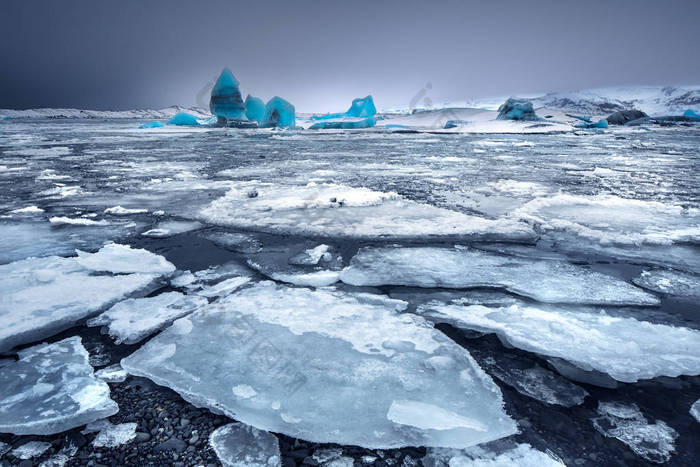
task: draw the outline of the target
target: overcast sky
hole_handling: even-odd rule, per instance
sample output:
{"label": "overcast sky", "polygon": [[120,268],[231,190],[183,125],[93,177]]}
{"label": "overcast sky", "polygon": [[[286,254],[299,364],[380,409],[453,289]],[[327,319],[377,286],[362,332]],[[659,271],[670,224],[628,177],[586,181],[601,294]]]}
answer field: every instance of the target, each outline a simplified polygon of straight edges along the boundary
{"label": "overcast sky", "polygon": [[237,2],[222,0],[6,1],[0,7],[0,108],[69,107],[99,109],[157,108],[208,102],[207,87],[224,66],[228,66],[240,81],[243,96],[249,93],[266,99],[278,94],[295,104],[298,111],[330,111],[347,109],[352,98],[372,94],[379,108],[404,107],[430,82],[426,96],[436,103],[492,96],[521,95],[615,85],[650,84],[696,84],[700,81],[699,38],[700,0],[571,1],[567,0],[401,1],[270,0]]}

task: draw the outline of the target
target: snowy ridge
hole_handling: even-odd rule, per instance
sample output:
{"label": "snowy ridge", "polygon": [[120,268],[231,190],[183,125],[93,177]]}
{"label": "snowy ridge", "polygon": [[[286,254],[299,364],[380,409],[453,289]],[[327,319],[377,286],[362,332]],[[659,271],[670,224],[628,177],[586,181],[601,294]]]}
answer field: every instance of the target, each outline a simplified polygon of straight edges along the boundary
{"label": "snowy ridge", "polygon": [[196,107],[190,107],[172,106],[162,109],[140,109],[120,111],[94,110],[88,110],[68,108],[47,108],[20,110],[6,109],[0,109],[0,117],[9,117],[13,119],[28,118],[102,119],[169,119],[179,112],[187,112],[199,118],[209,118],[210,114],[204,109]]}

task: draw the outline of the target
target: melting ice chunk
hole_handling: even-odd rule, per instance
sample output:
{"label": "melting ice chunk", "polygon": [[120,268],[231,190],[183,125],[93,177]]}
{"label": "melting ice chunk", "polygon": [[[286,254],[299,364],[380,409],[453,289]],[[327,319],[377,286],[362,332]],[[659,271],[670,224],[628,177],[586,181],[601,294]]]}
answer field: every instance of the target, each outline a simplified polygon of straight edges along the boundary
{"label": "melting ice chunk", "polygon": [[554,467],[565,467],[564,463],[545,453],[537,450],[528,444],[519,444],[515,447],[507,449],[493,449],[481,446],[460,450],[437,448],[429,449],[426,456],[421,461],[427,467]]}
{"label": "melting ice chunk", "polygon": [[696,421],[700,422],[700,399],[697,399],[692,405],[689,412],[694,417]]}
{"label": "melting ice chunk", "polygon": [[[465,351],[417,315],[397,313],[408,304],[377,295],[344,293],[340,291],[291,288],[264,282],[230,295],[179,321],[122,361],[122,366],[131,374],[148,377],[159,384],[168,386],[196,405],[215,408],[255,427],[317,442],[331,442],[377,448],[397,447],[410,445],[464,447],[510,435],[516,431],[515,423],[505,414],[499,389]],[[440,429],[413,421],[419,418],[428,419],[436,413],[446,414]],[[253,388],[255,393],[241,393],[242,384]],[[203,363],[203,358],[212,353],[218,356]],[[387,417],[390,412],[402,423],[398,423]]]}
{"label": "melting ice chunk", "polygon": [[101,248],[99,251],[93,254],[77,250],[78,257],[76,260],[79,265],[87,269],[103,272],[120,273],[168,274],[175,270],[175,266],[163,257],[150,252],[144,249],[134,249],[127,245],[123,245],[111,243]]}
{"label": "melting ice chunk", "polygon": [[94,439],[92,444],[97,447],[116,447],[127,443],[136,437],[136,432],[137,424],[132,422],[133,423],[113,424],[107,422]]}
{"label": "melting ice chunk", "polygon": [[615,437],[627,445],[638,455],[649,461],[657,463],[664,463],[669,461],[672,453],[675,449],[675,443],[678,433],[661,420],[657,420],[655,424],[650,424],[635,404],[625,405],[615,402],[599,402],[597,410],[600,416],[592,419],[593,424],[597,431],[608,437]]}
{"label": "melting ice chunk", "polygon": [[116,343],[134,344],[162,328],[170,324],[175,320],[188,314],[209,302],[204,297],[191,297],[178,292],[168,292],[153,297],[130,299],[119,302],[103,313],[87,322],[88,326],[108,326],[110,336],[115,338]]}
{"label": "melting ice chunk", "polygon": [[45,452],[51,447],[50,443],[39,441],[30,441],[12,450],[12,455],[17,458],[25,460],[30,459],[41,456]]}
{"label": "melting ice chunk", "polygon": [[[334,184],[309,184],[305,186],[285,186],[271,183],[241,182],[238,187],[232,188],[227,194],[213,202],[200,213],[208,222],[240,228],[289,234],[334,237],[373,238],[462,237],[486,239],[533,240],[534,232],[524,223],[506,219],[492,220],[465,214],[407,200],[395,193],[374,191],[366,188],[356,188]],[[255,190],[256,197],[249,197],[250,190]]]}
{"label": "melting ice chunk", "polygon": [[120,383],[126,380],[128,375],[124,369],[118,364],[114,364],[95,372],[95,376],[101,379],[106,382],[111,383]]}
{"label": "melting ice chunk", "polygon": [[94,376],[93,369],[88,362],[89,354],[82,345],[79,337],[72,337],[53,344],[39,345],[20,351],[18,361],[3,368],[0,374],[0,432],[22,435],[27,434],[54,434],[118,413],[118,406],[110,398],[110,391],[107,384]]}
{"label": "melting ice chunk", "polygon": [[601,311],[588,311],[554,307],[519,305],[497,308],[492,308],[479,305],[466,306],[433,302],[419,307],[418,312],[449,322],[457,326],[484,332],[494,332],[510,345],[534,353],[561,358],[587,371],[594,370],[604,373],[621,382],[629,382],[661,376],[700,375],[700,332],[695,330],[641,321],[632,318],[612,317]]}
{"label": "melting ice chunk", "polygon": [[281,467],[281,457],[278,439],[272,434],[241,423],[232,423],[218,428],[211,433],[209,441],[223,467]]}
{"label": "melting ice chunk", "polygon": [[500,287],[514,293],[548,303],[608,304],[615,305],[655,305],[659,303],[656,297],[621,280],[561,261],[538,260],[505,256],[461,247],[451,248],[418,247],[412,248],[389,247],[381,248],[367,247],[360,250],[340,276],[341,281],[351,285],[364,286],[397,285],[425,287],[462,288],[489,287]]}
{"label": "melting ice chunk", "polygon": [[141,235],[148,237],[158,238],[162,238],[171,236],[196,230],[202,228],[202,224],[195,221],[165,221],[160,223],[154,228],[144,232]]}

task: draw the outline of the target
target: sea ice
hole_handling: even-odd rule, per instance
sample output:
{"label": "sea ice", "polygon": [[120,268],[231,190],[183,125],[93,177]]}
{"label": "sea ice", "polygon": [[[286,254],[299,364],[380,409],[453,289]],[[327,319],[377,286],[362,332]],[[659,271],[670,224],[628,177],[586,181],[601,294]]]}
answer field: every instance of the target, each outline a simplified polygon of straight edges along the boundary
{"label": "sea ice", "polygon": [[600,401],[597,409],[599,416],[591,420],[597,431],[608,437],[615,437],[627,445],[638,455],[651,462],[660,463],[668,462],[675,449],[675,443],[678,433],[661,420],[657,420],[655,424],[650,424],[635,404],[627,405],[616,402],[604,402]]}
{"label": "sea ice", "polygon": [[531,445],[524,443],[508,449],[491,449],[487,447],[477,446],[461,450],[438,448],[427,449],[427,454],[421,461],[427,467],[566,467],[564,463],[548,454],[534,449]]}
{"label": "sea ice", "polygon": [[210,102],[209,107],[212,114],[223,119],[228,119],[239,120],[244,118],[244,114],[246,110],[239,87],[239,82],[228,68],[224,68],[217,80],[211,92]]}
{"label": "sea ice", "polygon": [[209,232],[202,236],[217,245],[232,251],[243,253],[254,253],[259,252],[262,248],[262,242],[253,235],[243,233],[227,232]]}
{"label": "sea ice", "polygon": [[130,299],[119,302],[98,316],[87,321],[88,326],[107,326],[110,335],[114,338],[116,343],[134,344],[157,331],[170,324],[175,320],[186,315],[209,302],[205,298],[187,296],[178,292],[168,292],[153,297]]}
{"label": "sea ice", "polygon": [[352,258],[348,267],[341,272],[340,280],[348,284],[358,286],[402,285],[406,286],[456,288],[497,287],[546,303],[606,304],[613,305],[655,305],[659,302],[656,297],[616,278],[592,271],[583,267],[559,261],[527,259],[500,255],[462,247],[448,248],[424,247],[364,247]]}
{"label": "sea ice", "polygon": [[113,207],[105,209],[104,212],[105,214],[118,215],[116,216],[146,213],[149,211],[147,209],[135,208],[126,208],[118,205]]}
{"label": "sea ice", "polygon": [[669,295],[681,297],[691,297],[700,298],[700,277],[695,275],[683,273],[671,270],[663,270],[658,269],[654,270],[645,270],[637,277],[631,281],[641,287],[657,292]]}
{"label": "sea ice", "polygon": [[516,431],[515,423],[505,414],[499,389],[464,350],[416,315],[397,313],[408,305],[379,295],[351,294],[333,290],[294,288],[263,282],[228,296],[178,321],[122,362],[122,366],[131,374],[147,377],[178,392],[194,405],[209,407],[258,428],[312,441],[351,444],[372,448],[390,448],[410,445],[421,446],[465,447],[511,435]]}
{"label": "sea ice", "polygon": [[199,126],[200,124],[198,119],[194,115],[184,112],[179,112],[168,121],[168,124],[172,125],[183,126]]}
{"label": "sea ice", "polygon": [[293,127],[296,125],[295,114],[295,107],[287,101],[277,96],[275,96],[267,102],[261,126],[266,127]]}
{"label": "sea ice", "polygon": [[98,221],[86,218],[73,218],[62,216],[54,216],[49,219],[49,223],[57,225],[65,224],[72,225],[77,225],[94,226],[109,225],[109,222],[103,219]]}
{"label": "sea ice", "polygon": [[200,290],[195,291],[196,294],[200,296],[209,298],[225,296],[233,292],[250,281],[250,277],[244,276],[240,277],[234,277],[224,280],[212,285],[204,287]]}
{"label": "sea ice", "polygon": [[39,441],[29,441],[14,449],[11,453],[16,458],[25,460],[30,459],[41,456],[45,452],[51,447],[50,443]]}
{"label": "sea ice", "polygon": [[194,221],[164,221],[159,223],[154,228],[144,232],[141,235],[148,237],[158,238],[162,238],[197,230],[203,227],[201,223]]}
{"label": "sea ice", "polygon": [[534,353],[563,359],[586,371],[594,370],[604,373],[621,382],[630,382],[662,376],[700,375],[700,331],[625,318],[611,316],[602,311],[586,311],[553,306],[515,305],[503,307],[467,306],[434,302],[419,307],[417,312],[458,326],[483,332],[495,332],[506,344]]}
{"label": "sea ice", "polygon": [[0,432],[22,435],[29,434],[54,434],[118,413],[118,406],[110,398],[110,391],[107,383],[95,377],[92,368],[88,362],[88,353],[82,345],[79,337],[73,337],[51,344],[43,344],[28,348],[19,352],[19,360],[0,371]]}
{"label": "sea ice", "polygon": [[260,124],[263,120],[265,111],[265,105],[263,101],[259,98],[249,95],[245,99],[245,106],[246,118],[252,121],[256,121]]}
{"label": "sea ice", "polygon": [[[390,239],[428,237],[450,237],[487,239],[530,240],[535,238],[534,232],[524,223],[506,219],[493,220],[469,215],[408,200],[393,192],[382,192],[334,184],[310,184],[303,186],[286,186],[275,183],[241,182],[225,195],[214,201],[200,213],[209,222],[241,228],[278,233],[348,238],[386,238]],[[254,190],[257,196],[250,198],[249,193]]]}
{"label": "sea ice", "polygon": [[136,433],[137,423],[130,422],[132,423],[115,424],[107,423],[97,434],[92,443],[95,447],[107,447],[112,448],[126,444],[136,437]]}
{"label": "sea ice", "polygon": [[536,114],[532,102],[522,99],[509,98],[506,102],[499,107],[498,112],[498,120],[527,120],[532,121],[541,120]]}
{"label": "sea ice", "polygon": [[325,120],[317,122],[310,126],[309,129],[357,129],[370,128],[376,125],[376,118],[338,118],[340,119]]}
{"label": "sea ice", "polygon": [[281,467],[281,457],[278,439],[272,434],[241,423],[232,423],[218,428],[211,433],[209,441],[219,460],[224,467]]}
{"label": "sea ice", "polygon": [[[112,303],[149,286],[165,271],[169,270],[164,259],[144,250],[132,250],[119,244],[110,249],[109,245],[95,254],[81,252],[81,257],[62,258],[58,257],[31,258],[0,266],[0,295],[4,298],[0,303],[0,352],[8,350],[15,346],[35,341],[53,335],[92,315]],[[91,271],[124,272],[138,272],[133,274],[119,275],[95,275]],[[130,253],[124,257],[118,257],[121,247]]]}

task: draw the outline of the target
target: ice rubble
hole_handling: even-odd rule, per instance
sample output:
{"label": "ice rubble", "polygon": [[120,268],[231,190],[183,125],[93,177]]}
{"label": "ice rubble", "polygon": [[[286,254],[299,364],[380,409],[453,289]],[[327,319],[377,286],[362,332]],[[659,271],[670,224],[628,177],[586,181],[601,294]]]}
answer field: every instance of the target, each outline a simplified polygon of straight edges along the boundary
{"label": "ice rubble", "polygon": [[655,201],[627,199],[609,195],[602,195],[589,197],[566,194],[558,194],[553,196],[538,198],[527,203],[512,214],[522,219],[540,224],[543,229],[569,232],[578,236],[605,244],[670,244],[676,242],[700,242],[700,211],[692,208],[688,209]]}
{"label": "ice rubble", "polygon": [[218,428],[211,433],[209,441],[219,460],[224,467],[281,467],[281,457],[278,439],[272,434],[241,423],[232,423]]}
{"label": "ice rubble", "polygon": [[561,461],[546,453],[534,449],[531,445],[524,443],[508,449],[491,449],[479,446],[461,450],[438,448],[428,449],[427,454],[421,461],[427,467],[567,467]]}
{"label": "ice rubble", "polygon": [[[145,250],[133,249],[123,245],[109,244],[96,253],[78,252],[80,256],[65,258],[57,257],[31,258],[0,266],[0,293],[3,297],[0,308],[0,351],[6,351],[15,346],[45,338],[63,330],[88,317],[114,302],[147,287],[162,275],[174,270],[174,266],[161,257]],[[127,273],[118,275],[92,274],[96,272]]]}
{"label": "ice rubble", "polygon": [[541,120],[536,114],[532,102],[522,99],[508,98],[506,102],[499,107],[498,112],[498,120],[527,120],[532,121]]}
{"label": "ice rubble", "polygon": [[675,449],[675,443],[678,433],[661,420],[657,420],[655,424],[650,424],[635,404],[627,405],[616,402],[604,402],[600,401],[597,409],[599,416],[592,419],[593,424],[597,431],[608,437],[615,437],[627,445],[638,455],[651,462],[660,463],[668,462]]}
{"label": "ice rubble", "polygon": [[662,376],[700,375],[700,355],[696,352],[700,345],[700,331],[685,328],[652,323],[631,318],[613,317],[602,311],[590,311],[564,308],[557,306],[513,305],[504,307],[468,306],[433,302],[418,307],[418,313],[448,322],[457,326],[484,332],[493,332],[509,345],[530,352],[563,359],[584,370],[605,373],[620,382],[630,382]]}
{"label": "ice rubble", "polygon": [[88,362],[89,354],[82,345],[79,337],[72,337],[55,343],[38,345],[19,352],[19,360],[3,368],[0,374],[0,432],[22,435],[27,434],[54,434],[118,413],[118,406],[110,398],[110,391],[107,384],[94,376],[93,369]]}
{"label": "ice rubble", "polygon": [[[352,444],[373,448],[386,448],[410,445],[464,447],[510,435],[516,431],[515,423],[503,412],[500,390],[463,349],[455,344],[417,315],[396,313],[408,305],[404,302],[367,294],[349,294],[338,291],[283,287],[263,282],[228,296],[189,316],[181,319],[122,362],[122,366],[131,374],[147,377],[159,384],[171,387],[195,405],[212,408],[258,428],[312,441]],[[207,357],[207,365],[200,364]]]}
{"label": "ice rubble", "polygon": [[527,259],[500,255],[462,247],[448,248],[426,247],[364,247],[351,260],[349,266],[340,273],[340,280],[348,284],[358,286],[400,285],[408,286],[458,288],[497,287],[546,303],[607,304],[612,305],[655,305],[659,303],[656,297],[616,278],[592,271],[586,268],[560,261]]}
{"label": "ice rubble", "polygon": [[247,119],[253,121],[257,121],[258,123],[262,123],[265,111],[265,105],[263,101],[259,98],[249,95],[245,99],[245,110]]}
{"label": "ice rubble", "polygon": [[88,326],[107,326],[109,333],[115,340],[117,344],[134,344],[176,320],[209,303],[205,298],[187,296],[178,292],[168,292],[153,297],[130,299],[119,302],[98,316],[87,321]]}
{"label": "ice rubble", "polygon": [[700,297],[700,277],[696,275],[679,272],[671,270],[663,270],[658,269],[654,270],[645,270],[637,277],[631,281],[641,287],[657,292],[669,295],[681,297]]}
{"label": "ice rubble", "polygon": [[218,117],[225,119],[243,120],[246,107],[242,99],[241,93],[239,89],[239,82],[228,68],[224,68],[217,80],[211,92],[210,102],[209,107],[212,114]]}
{"label": "ice rubble", "polygon": [[275,96],[269,100],[265,106],[265,109],[261,125],[263,127],[293,127],[296,125],[295,112],[295,107],[290,103],[281,97]]}
{"label": "ice rubble", "polygon": [[[310,184],[303,186],[287,186],[271,183],[242,182],[201,211],[201,217],[210,222],[240,228],[290,234],[335,237],[373,238],[458,237],[517,240],[533,240],[535,233],[524,223],[506,219],[492,220],[469,215],[407,200],[395,193],[374,191],[366,188],[357,188],[334,184]],[[258,195],[249,197],[252,190]]]}

